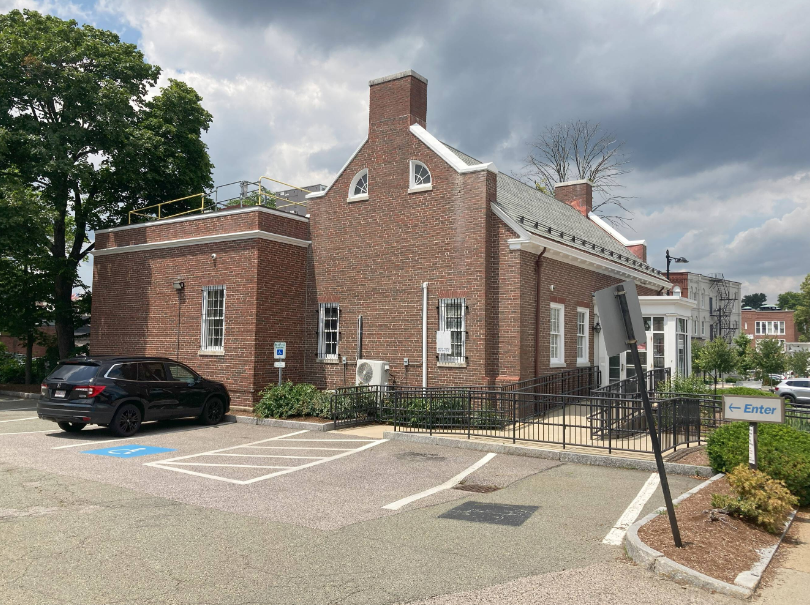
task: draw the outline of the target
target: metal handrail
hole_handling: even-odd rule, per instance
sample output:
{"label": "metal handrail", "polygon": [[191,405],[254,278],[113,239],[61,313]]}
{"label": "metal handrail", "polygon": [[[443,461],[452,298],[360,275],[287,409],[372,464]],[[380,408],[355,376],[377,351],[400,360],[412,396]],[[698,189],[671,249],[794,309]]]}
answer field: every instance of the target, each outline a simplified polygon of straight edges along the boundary
{"label": "metal handrail", "polygon": [[[137,210],[131,210],[128,214],[128,224],[131,224],[132,215],[141,216],[145,216],[149,219],[148,215],[142,214],[142,211],[148,209],[158,207],[158,214],[157,219],[174,217],[198,211],[202,212],[205,207],[205,192],[201,193],[195,194],[144,207]],[[162,206],[168,204],[185,200],[197,197],[200,196],[201,200],[200,208],[196,208],[164,217],[161,216]]]}

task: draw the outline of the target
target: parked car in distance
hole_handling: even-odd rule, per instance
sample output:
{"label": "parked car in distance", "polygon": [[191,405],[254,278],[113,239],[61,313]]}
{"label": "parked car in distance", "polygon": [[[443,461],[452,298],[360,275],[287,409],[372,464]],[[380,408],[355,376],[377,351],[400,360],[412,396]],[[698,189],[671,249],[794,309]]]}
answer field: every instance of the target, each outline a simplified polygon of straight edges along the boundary
{"label": "parked car in distance", "polygon": [[103,357],[74,358],[61,361],[43,382],[37,412],[40,418],[57,422],[62,430],[70,432],[80,431],[88,424],[107,425],[116,436],[126,437],[135,433],[144,421],[161,420],[196,416],[204,424],[212,425],[219,423],[230,408],[230,397],[226,388],[222,383],[203,378],[185,365],[168,358],[152,357]]}
{"label": "parked car in distance", "polygon": [[781,397],[785,398],[786,402],[805,404],[810,404],[810,379],[806,378],[792,378],[781,382],[773,388],[774,393]]}

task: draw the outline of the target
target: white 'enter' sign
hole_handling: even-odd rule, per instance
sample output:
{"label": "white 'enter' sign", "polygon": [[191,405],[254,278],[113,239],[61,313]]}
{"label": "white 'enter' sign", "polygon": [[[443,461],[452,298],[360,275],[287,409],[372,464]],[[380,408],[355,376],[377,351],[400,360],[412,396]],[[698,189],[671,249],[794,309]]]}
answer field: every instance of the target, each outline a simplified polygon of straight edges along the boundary
{"label": "white 'enter' sign", "polygon": [[751,422],[784,423],[784,400],[779,398],[737,395],[723,395],[724,419]]}

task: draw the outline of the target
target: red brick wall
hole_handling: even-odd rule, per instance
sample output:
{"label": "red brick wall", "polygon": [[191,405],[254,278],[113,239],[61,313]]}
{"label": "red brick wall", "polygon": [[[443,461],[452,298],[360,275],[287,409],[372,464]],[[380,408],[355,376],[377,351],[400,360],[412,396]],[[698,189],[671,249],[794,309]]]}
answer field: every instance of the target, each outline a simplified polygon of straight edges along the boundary
{"label": "red brick wall", "polygon": [[645,244],[639,244],[637,245],[633,245],[627,246],[627,249],[633,254],[646,263],[647,261],[647,248]]}
{"label": "red brick wall", "polygon": [[426,123],[427,103],[427,84],[412,76],[407,76],[377,84],[370,87],[370,106],[369,119],[370,131],[374,130],[376,123],[408,117],[408,126],[416,122],[425,128]]}
{"label": "red brick wall", "polygon": [[[25,343],[16,338],[6,335],[0,335],[0,341],[5,347],[8,353],[22,355],[26,355],[26,347]],[[36,342],[35,341],[32,353],[33,357],[41,357],[45,355],[47,351],[47,346]],[[43,338],[55,340],[55,328],[52,326],[43,326],[40,330],[43,334]]]}
{"label": "red brick wall", "polygon": [[[755,342],[763,338],[774,338],[784,340],[787,342],[798,342],[799,336],[794,320],[794,311],[790,310],[776,311],[759,311],[755,310],[747,311],[742,311],[743,332],[752,337],[752,346],[755,346]],[[755,321],[785,321],[785,335],[755,335]]]}
{"label": "red brick wall", "polygon": [[684,298],[689,298],[688,283],[688,272],[670,272],[670,280],[674,287],[675,285],[680,286],[681,290],[681,296]]}
{"label": "red brick wall", "polygon": [[556,185],[554,191],[554,196],[559,200],[575,208],[582,214],[587,217],[592,210],[592,197],[593,189],[591,183],[582,181],[566,185]]}

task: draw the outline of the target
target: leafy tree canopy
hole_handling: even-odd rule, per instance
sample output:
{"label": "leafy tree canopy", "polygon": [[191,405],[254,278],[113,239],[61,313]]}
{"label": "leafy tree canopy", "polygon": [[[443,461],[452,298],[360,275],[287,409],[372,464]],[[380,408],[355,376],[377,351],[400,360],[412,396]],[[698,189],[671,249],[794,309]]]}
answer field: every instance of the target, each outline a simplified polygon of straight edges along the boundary
{"label": "leafy tree canopy", "polygon": [[756,367],[765,375],[772,374],[778,374],[784,372],[786,368],[786,357],[781,344],[777,339],[769,338],[758,340],[755,356]]}
{"label": "leafy tree canopy", "polygon": [[810,352],[804,350],[800,351],[797,351],[787,356],[787,368],[792,371],[796,377],[806,377],[808,374],[808,366],[810,366]]}
{"label": "leafy tree canopy", "polygon": [[767,297],[765,293],[755,293],[743,296],[741,302],[743,306],[747,306],[753,309],[757,309],[766,304]]}
{"label": "leafy tree canopy", "polygon": [[212,165],[200,134],[209,127],[212,117],[201,105],[201,98],[190,86],[172,79],[160,93],[150,98],[161,69],[147,63],[134,44],[123,43],[115,33],[27,10],[0,15],[0,176],[13,177],[36,189],[52,216],[49,272],[54,286],[53,297],[60,354],[65,355],[73,348],[72,308],[70,300],[79,262],[93,249],[87,238],[88,231],[125,222],[128,210],[201,192],[211,186]]}
{"label": "leafy tree canopy", "polygon": [[776,305],[783,309],[790,310],[795,310],[802,304],[803,300],[802,294],[797,292],[787,292],[779,294]]}

